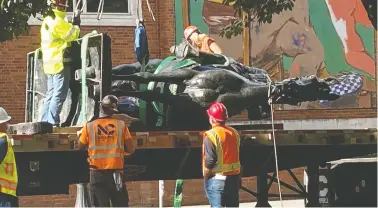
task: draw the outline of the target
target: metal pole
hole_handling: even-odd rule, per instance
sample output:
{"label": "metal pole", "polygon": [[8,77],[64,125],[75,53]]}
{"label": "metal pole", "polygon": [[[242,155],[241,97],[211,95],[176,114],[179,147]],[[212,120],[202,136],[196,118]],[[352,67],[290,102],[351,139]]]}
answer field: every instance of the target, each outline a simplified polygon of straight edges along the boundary
{"label": "metal pole", "polygon": [[159,208],[162,208],[163,207],[164,193],[164,182],[163,180],[159,180]]}

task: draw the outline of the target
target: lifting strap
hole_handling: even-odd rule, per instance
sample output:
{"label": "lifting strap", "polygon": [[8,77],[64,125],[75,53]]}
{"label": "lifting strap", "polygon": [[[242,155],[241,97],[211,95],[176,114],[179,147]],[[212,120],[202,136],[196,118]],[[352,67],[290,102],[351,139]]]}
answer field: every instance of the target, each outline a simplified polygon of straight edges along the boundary
{"label": "lifting strap", "polygon": [[[155,21],[156,21],[152,10],[150,5],[149,0],[146,0],[147,6],[150,14],[154,22]],[[138,19],[141,18],[140,11],[140,6],[139,8],[140,2],[140,0],[138,0],[137,3],[137,17]]]}
{"label": "lifting strap", "polygon": [[104,0],[100,0],[98,8],[97,16],[97,20],[101,20],[101,19],[103,12],[104,4]]}
{"label": "lifting strap", "polygon": [[[182,197],[184,181],[183,179],[177,179],[176,182],[174,197],[174,202],[173,206],[176,208],[181,207],[183,197]],[[181,176],[182,171],[191,151],[191,147],[187,147],[186,150],[185,155],[182,161],[181,161],[179,169],[176,175],[177,178],[180,178]]]}
{"label": "lifting strap", "polygon": [[274,113],[273,105],[271,95],[272,81],[268,74],[266,76],[268,80],[268,87],[269,85],[268,92],[268,103],[270,106],[271,115],[272,131],[273,142],[274,148],[275,162],[275,166],[277,177],[278,186],[279,192],[279,198],[281,203],[281,207],[283,207],[282,193],[281,189],[281,185],[279,175],[279,170],[278,163],[276,141],[275,134],[274,121],[274,117],[273,113]]}
{"label": "lifting strap", "polygon": [[81,0],[79,0],[76,5],[75,10],[73,10],[74,14],[74,16],[81,14],[83,12],[86,5],[86,1],[84,1],[82,6],[80,10],[79,7],[79,6],[81,2]]}

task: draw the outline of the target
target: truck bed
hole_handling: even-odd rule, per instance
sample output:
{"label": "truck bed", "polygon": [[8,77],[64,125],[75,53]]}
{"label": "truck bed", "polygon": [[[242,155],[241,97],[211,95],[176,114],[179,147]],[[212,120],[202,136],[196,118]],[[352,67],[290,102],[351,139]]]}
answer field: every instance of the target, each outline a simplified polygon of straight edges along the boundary
{"label": "truck bed", "polygon": [[[86,183],[89,179],[89,170],[87,160],[87,152],[75,149],[75,143],[78,139],[76,133],[81,127],[69,127],[65,128],[55,128],[51,134],[12,134],[12,138],[20,176],[19,195],[28,195],[67,193],[69,184]],[[203,131],[131,131],[136,150],[132,156],[125,155],[125,173],[129,181],[167,180],[182,179],[198,179],[202,177],[201,166],[201,148]],[[281,123],[275,123],[275,129],[279,166],[282,170],[305,166],[311,163],[322,164],[328,161],[377,153],[377,129],[354,129],[318,130],[283,130]],[[243,169],[243,176],[255,176],[261,168],[265,168],[269,172],[274,171],[274,163],[272,130],[261,130],[272,124],[263,124],[259,126],[255,124],[253,126],[243,125],[233,125],[239,132],[241,136],[241,151],[240,156]]]}

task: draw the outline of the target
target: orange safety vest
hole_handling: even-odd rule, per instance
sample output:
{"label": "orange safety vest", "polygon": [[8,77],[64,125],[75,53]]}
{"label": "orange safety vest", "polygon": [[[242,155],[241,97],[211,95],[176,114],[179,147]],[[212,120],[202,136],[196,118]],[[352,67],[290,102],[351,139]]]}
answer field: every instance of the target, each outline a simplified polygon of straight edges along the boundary
{"label": "orange safety vest", "polygon": [[[208,137],[215,146],[216,147],[217,159],[216,165],[213,171],[215,174],[226,175],[235,175],[240,173],[240,166],[241,168],[239,156],[240,144],[240,139],[239,135],[237,131],[231,127],[225,126],[215,126],[210,130],[205,132],[203,136]],[[204,168],[205,162],[204,145],[203,146],[203,170]]]}
{"label": "orange safety vest", "polygon": [[206,35],[207,36],[205,36],[200,40],[200,44],[201,44],[199,48],[200,48],[200,51],[211,53],[212,53],[214,52],[210,49],[210,45],[214,42],[216,42],[213,39]]}
{"label": "orange safety vest", "polygon": [[123,121],[111,118],[105,119],[98,119],[91,122],[86,125],[87,130],[89,138],[88,145],[88,151],[89,161],[91,168],[96,169],[123,169],[124,165],[124,143],[125,133],[124,129],[127,128],[125,122]]}

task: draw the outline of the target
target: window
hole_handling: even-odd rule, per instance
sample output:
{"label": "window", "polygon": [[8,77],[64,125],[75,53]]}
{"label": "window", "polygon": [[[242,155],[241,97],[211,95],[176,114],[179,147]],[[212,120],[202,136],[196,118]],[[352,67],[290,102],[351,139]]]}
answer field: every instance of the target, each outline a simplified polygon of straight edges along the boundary
{"label": "window", "polygon": [[[104,0],[104,4],[103,11],[105,13],[130,14],[129,7],[128,0]],[[83,0],[87,2],[83,11],[85,13],[95,13],[97,14],[100,2],[100,0]],[[68,5],[71,6],[67,9],[68,13],[73,11],[73,2],[76,6],[78,1],[79,0],[72,0],[74,1],[69,1]],[[81,8],[83,4],[81,0],[81,2],[79,6]]]}
{"label": "window", "polygon": [[[81,15],[81,25],[84,26],[135,26],[135,20],[137,17],[142,15],[141,8],[141,0],[103,0],[104,5],[103,8],[103,12],[100,20],[97,19],[98,15],[100,0],[81,0],[79,7],[80,10],[83,4],[85,5],[83,9],[83,13]],[[76,10],[76,7],[78,0],[69,0],[68,2],[69,8],[67,8],[67,12],[68,16],[72,16],[73,4]],[[42,23],[36,18],[29,18],[29,25],[39,25]]]}

